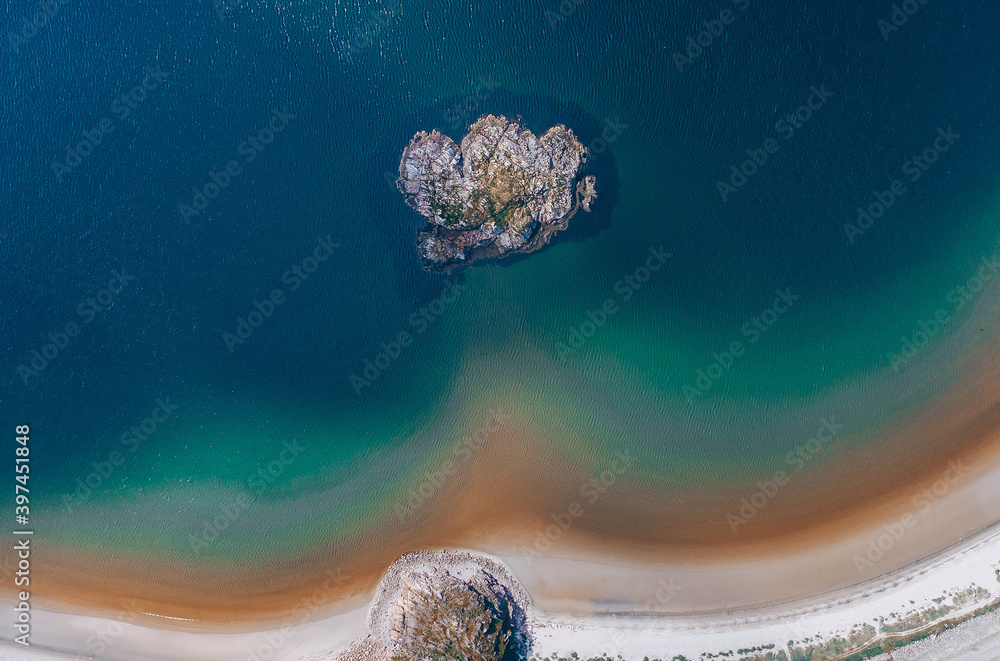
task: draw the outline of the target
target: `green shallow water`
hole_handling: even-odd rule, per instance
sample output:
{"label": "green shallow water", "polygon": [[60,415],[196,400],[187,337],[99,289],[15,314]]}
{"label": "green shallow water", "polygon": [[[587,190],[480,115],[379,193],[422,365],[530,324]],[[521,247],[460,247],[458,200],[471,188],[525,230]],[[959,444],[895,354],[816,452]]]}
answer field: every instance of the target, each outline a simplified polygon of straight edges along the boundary
{"label": "green shallow water", "polygon": [[[39,533],[59,547],[238,565],[368,536],[491,407],[507,407],[543,436],[539,441],[597,472],[621,449],[638,456],[631,479],[645,487],[720,488],[765,477],[829,415],[847,420],[843,439],[822,461],[854,458],[974,369],[956,358],[989,354],[996,309],[983,297],[955,313],[953,322],[898,375],[888,359],[919,321],[948,305],[947,294],[998,249],[999,135],[989,11],[972,2],[925,7],[921,22],[886,45],[875,31],[876,9],[754,8],[694,67],[678,75],[669,56],[704,12],[638,1],[613,12],[586,5],[555,30],[536,5],[407,4],[373,34],[371,46],[338,57],[320,20],[334,19],[333,41],[349,39],[360,12],[337,3],[316,10],[246,11],[221,29],[178,8],[161,10],[180,84],[155,110],[160,126],[194,127],[182,134],[139,132],[121,154],[132,162],[153,163],[135,172],[95,160],[93,185],[9,200],[17,217],[52,219],[10,232],[19,249],[3,247],[6,270],[29,275],[9,287],[10,308],[26,311],[6,320],[12,425],[29,419],[38,436]],[[536,132],[564,122],[591,145],[610,121],[624,128],[591,164],[599,178],[599,204],[546,249],[525,258],[479,265],[450,277],[469,289],[421,334],[408,319],[440,294],[449,279],[420,271],[413,244],[417,219],[386,180],[413,132],[438,127],[459,138],[446,113],[473,96],[468,120],[487,111],[521,116]],[[199,222],[182,227],[172,211],[179,200],[279,103],[297,109],[295,124]],[[140,272],[140,282],[38,379],[25,386],[13,372],[113,267]],[[342,249],[233,355],[219,339],[310,252],[317,237],[334,236]],[[902,162],[952,124],[963,137],[854,245],[841,226],[898,176]],[[714,183],[774,132],[774,121],[824,83],[835,93],[727,203],[719,199]],[[119,437],[168,395],[182,407],[81,504],[68,499],[99,463],[120,447]],[[694,403],[686,390],[772,301],[786,288],[800,298]],[[360,396],[350,382],[403,330],[418,337]],[[215,515],[249,494],[254,503],[199,556],[189,543]],[[120,80],[97,60],[81,66],[93,84],[78,110],[89,117]],[[661,246],[673,255],[627,302],[615,287]],[[618,310],[563,362],[559,347],[609,298]],[[28,140],[55,154],[66,119],[44,112]],[[279,456],[285,441],[307,448],[262,490],[250,481]],[[131,58],[154,57],[143,32],[122,47]],[[90,251],[67,266],[66,244]],[[27,148],[14,157],[44,170]],[[51,72],[52,90],[69,74]],[[479,99],[482,78],[495,87]]]}

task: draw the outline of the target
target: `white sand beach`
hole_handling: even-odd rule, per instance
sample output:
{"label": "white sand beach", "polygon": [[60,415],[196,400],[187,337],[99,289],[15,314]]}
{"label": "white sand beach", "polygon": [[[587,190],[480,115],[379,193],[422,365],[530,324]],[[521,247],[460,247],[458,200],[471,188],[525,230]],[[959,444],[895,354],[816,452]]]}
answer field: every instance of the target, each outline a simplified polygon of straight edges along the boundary
{"label": "white sand beach", "polygon": [[[1000,622],[995,611],[972,617],[976,612],[1000,606],[1000,529],[992,529],[965,541],[941,555],[867,582],[856,588],[783,605],[722,614],[660,616],[639,614],[595,615],[560,613],[531,606],[528,612],[536,657],[579,655],[583,659],[606,655],[639,661],[645,657],[670,659],[679,654],[691,659],[734,650],[734,658],[761,659],[790,647],[827,649],[818,659],[843,658],[832,649],[870,649],[885,641],[901,642],[920,632],[939,629],[942,624],[970,620],[959,633],[944,633],[938,640],[916,643],[910,656],[895,655],[892,659],[945,659],[947,650],[980,645],[985,653],[1000,648]],[[0,661],[52,661],[59,659],[238,661],[278,659],[318,661],[329,659],[367,633],[368,606],[362,606],[337,616],[303,624],[254,632],[232,633],[199,633],[142,626],[127,621],[34,610],[31,649],[14,645],[6,634],[0,649]],[[659,598],[666,605],[683,590],[683,577],[661,584]],[[579,563],[564,563],[564,575],[578,572]],[[589,567],[592,576],[601,573],[600,565]]]}
{"label": "white sand beach", "polygon": [[[747,560],[720,561],[707,555],[703,562],[674,565],[628,562],[622,558],[589,556],[561,545],[562,556],[528,553],[521,549],[498,550],[486,557],[503,564],[531,599],[526,608],[535,657],[619,657],[624,660],[698,658],[709,654],[747,661],[793,658],[792,649],[802,658],[840,659],[866,649],[877,659],[880,648],[898,646],[963,622],[961,633],[943,633],[934,640],[918,642],[892,659],[947,659],[949,650],[981,643],[982,655],[999,648],[997,610],[1000,598],[1000,468],[978,465],[965,479],[948,482],[944,465],[938,487],[922,485],[911,504],[889,521],[879,520],[846,535]],[[13,627],[0,631],[0,661],[103,659],[110,661],[329,661],[367,634],[371,592],[340,602],[318,585],[311,607],[295,621],[280,621],[267,625],[226,626],[166,619],[122,603],[120,612],[103,618],[68,609],[33,607],[30,649],[13,643]],[[984,521],[996,522],[981,532],[975,526]]]}

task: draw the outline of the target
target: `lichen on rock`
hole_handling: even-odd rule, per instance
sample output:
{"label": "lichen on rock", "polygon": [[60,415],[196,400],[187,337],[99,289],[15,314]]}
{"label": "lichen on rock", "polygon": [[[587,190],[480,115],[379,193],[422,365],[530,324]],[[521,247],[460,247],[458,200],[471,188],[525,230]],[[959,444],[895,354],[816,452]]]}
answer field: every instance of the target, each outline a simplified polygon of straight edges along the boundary
{"label": "lichen on rock", "polygon": [[530,656],[531,640],[526,610],[530,598],[508,568],[496,560],[479,554],[441,550],[408,553],[391,565],[379,585],[369,611],[368,624],[370,634],[339,655],[337,661],[522,661]]}
{"label": "lichen on rock", "polygon": [[458,578],[442,568],[426,568],[404,572],[400,577],[402,588],[398,601],[389,607],[390,631],[390,658],[396,661],[420,660],[499,661],[504,658],[514,633],[514,613],[511,600],[500,583],[480,569],[468,578]]}
{"label": "lichen on rock", "polygon": [[579,173],[588,156],[588,151],[569,128],[559,124],[538,137],[519,123],[502,116],[486,115],[473,124],[459,145],[438,131],[417,133],[402,155],[397,186],[410,206],[429,222],[418,234],[419,255],[425,268],[438,271],[486,257],[500,257],[513,252],[530,252],[546,244],[554,233],[567,227],[569,220],[582,206],[587,212],[596,196],[596,179],[591,175],[578,182]]}

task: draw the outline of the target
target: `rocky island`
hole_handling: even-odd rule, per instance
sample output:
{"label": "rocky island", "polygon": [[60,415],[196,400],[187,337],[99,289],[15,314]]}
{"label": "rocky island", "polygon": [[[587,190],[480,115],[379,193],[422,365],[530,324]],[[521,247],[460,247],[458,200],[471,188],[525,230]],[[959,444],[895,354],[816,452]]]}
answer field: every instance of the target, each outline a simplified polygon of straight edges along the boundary
{"label": "rocky island", "polygon": [[406,554],[392,565],[379,585],[368,616],[369,636],[356,642],[339,657],[339,661],[522,661],[528,657],[531,641],[525,609],[529,601],[528,595],[506,567],[492,559],[472,553],[444,551],[433,552],[425,551]]}
{"label": "rocky island", "polygon": [[533,251],[545,245],[555,233],[568,227],[569,221],[581,207],[588,212],[596,195],[596,179],[591,175],[580,178],[580,171],[588,156],[588,149],[564,125],[556,125],[538,137],[518,122],[502,116],[486,115],[473,124],[459,145],[439,131],[417,133],[402,154],[397,185],[410,206],[429,222],[418,234],[418,250],[424,269],[440,272],[479,259]]}

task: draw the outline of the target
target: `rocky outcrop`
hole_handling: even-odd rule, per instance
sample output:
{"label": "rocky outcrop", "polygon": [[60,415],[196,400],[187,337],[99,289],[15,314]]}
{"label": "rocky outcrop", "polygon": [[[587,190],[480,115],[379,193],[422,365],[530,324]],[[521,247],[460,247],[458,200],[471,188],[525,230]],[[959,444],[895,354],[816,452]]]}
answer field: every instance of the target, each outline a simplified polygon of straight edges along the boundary
{"label": "rocky outcrop", "polygon": [[509,593],[491,576],[480,569],[464,579],[451,574],[447,569],[430,567],[423,569],[406,571],[400,577],[402,589],[398,599],[389,609],[390,657],[397,661],[443,659],[470,661],[499,661],[503,659],[513,636],[515,615]]}
{"label": "rocky outcrop", "polygon": [[529,656],[530,640],[525,609],[529,598],[505,566],[490,558],[472,553],[442,551],[412,553],[402,557],[389,568],[378,589],[369,614],[368,625],[372,635],[355,644],[340,657],[341,661],[519,661]]}
{"label": "rocky outcrop", "polygon": [[418,233],[418,251],[425,269],[438,271],[486,257],[499,257],[516,252],[529,252],[546,244],[554,233],[567,227],[569,220],[582,206],[587,212],[596,196],[596,181],[592,175],[578,182],[579,173],[589,153],[569,128],[558,124],[538,137],[519,123],[501,116],[487,115],[475,122],[459,145],[438,131],[417,133],[402,155],[397,186],[410,206],[428,221],[427,227]]}

